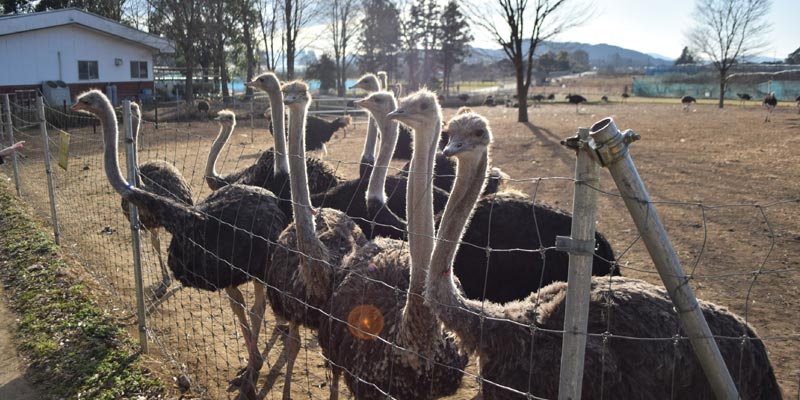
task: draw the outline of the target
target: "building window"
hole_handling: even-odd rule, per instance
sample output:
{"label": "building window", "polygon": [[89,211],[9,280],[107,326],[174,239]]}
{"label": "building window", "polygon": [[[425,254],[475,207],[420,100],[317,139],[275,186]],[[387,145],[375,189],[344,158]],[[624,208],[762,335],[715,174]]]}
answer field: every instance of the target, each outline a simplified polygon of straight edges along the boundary
{"label": "building window", "polygon": [[98,61],[78,61],[79,80],[84,80],[99,79],[98,66]]}
{"label": "building window", "polygon": [[131,67],[131,78],[148,79],[148,67],[146,61],[131,61],[130,65]]}

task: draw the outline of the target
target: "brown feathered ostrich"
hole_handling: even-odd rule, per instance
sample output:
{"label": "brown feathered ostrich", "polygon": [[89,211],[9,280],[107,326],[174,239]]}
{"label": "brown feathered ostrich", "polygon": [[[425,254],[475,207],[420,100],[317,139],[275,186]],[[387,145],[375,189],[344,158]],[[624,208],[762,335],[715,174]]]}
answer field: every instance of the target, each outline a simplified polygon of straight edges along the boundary
{"label": "brown feathered ostrich", "polygon": [[[459,344],[467,351],[478,355],[484,399],[558,398],[558,392],[567,283],[557,283],[544,287],[523,300],[500,304],[466,299],[458,290],[453,279],[453,261],[465,228],[480,194],[489,161],[488,149],[492,137],[484,121],[466,121],[470,116],[461,116],[463,127],[455,120],[449,124],[451,139],[448,147],[458,159],[458,176],[439,228],[427,278],[425,296],[441,322],[457,335]],[[642,281],[620,277],[592,279],[583,386],[583,397],[589,399],[652,399],[667,396],[678,399],[712,399],[714,395],[687,339],[672,340],[676,334],[682,334],[680,321],[666,291]],[[724,358],[736,381],[743,399],[779,399],[781,394],[763,344],[743,319],[716,305],[701,300],[698,305],[702,309],[714,335],[731,338],[716,340]]]}
{"label": "brown feathered ostrich", "polygon": [[[270,110],[273,122],[274,137],[274,147],[268,149],[261,153],[258,160],[253,164],[244,169],[221,177],[216,171],[216,164],[221,150],[232,134],[233,127],[223,125],[209,152],[205,174],[207,185],[213,190],[217,190],[227,185],[234,184],[243,184],[261,187],[272,191],[280,200],[281,209],[287,216],[291,216],[292,211],[290,201],[288,178],[288,156],[286,146],[285,126],[283,97],[281,91],[280,82],[274,73],[269,72],[259,75],[245,85],[264,91],[268,94],[271,106]],[[337,185],[340,179],[335,173],[332,167],[323,161],[315,157],[307,156],[306,161],[310,176],[309,182],[312,193],[323,192]]]}
{"label": "brown feathered ostrich", "polygon": [[[286,225],[285,217],[278,207],[276,197],[270,192],[261,188],[236,184],[219,189],[195,206],[189,206],[130,185],[122,176],[119,168],[117,149],[118,132],[116,115],[108,98],[99,90],[92,90],[78,96],[72,109],[91,113],[99,117],[103,128],[105,145],[104,160],[105,171],[110,184],[120,195],[138,207],[140,211],[151,213],[173,235],[168,250],[168,264],[174,276],[185,286],[209,291],[226,290],[234,313],[238,319],[248,351],[248,369],[257,371],[263,362],[257,344],[266,304],[265,290],[263,284],[273,247],[280,233],[280,227]],[[248,322],[245,309],[246,302],[238,286],[250,281],[254,282],[255,300]]]}
{"label": "brown feathered ostrich", "polygon": [[291,193],[294,222],[281,233],[266,280],[271,308],[275,314],[289,322],[289,334],[285,341],[284,350],[287,359],[283,398],[290,399],[293,367],[301,346],[299,332],[300,326],[318,330],[323,318],[322,312],[330,313],[329,299],[334,288],[344,277],[346,271],[340,267],[342,258],[354,249],[365,244],[366,239],[358,226],[345,214],[337,210],[326,208],[312,209],[306,172],[304,134],[305,119],[311,99],[307,84],[296,80],[283,86],[284,100],[290,111],[289,144],[289,158]]}
{"label": "brown feathered ostrich", "polygon": [[[190,185],[175,166],[168,162],[160,160],[151,160],[138,164],[138,139],[142,119],[140,106],[136,102],[131,102],[132,131],[134,152],[137,166],[137,188],[168,198],[187,206],[193,206],[193,198]],[[163,261],[159,231],[163,226],[162,222],[153,214],[144,209],[139,211],[139,221],[149,232],[152,246],[157,256],[163,280],[151,287],[155,297],[160,298],[165,294],[171,283],[171,277]],[[129,208],[129,203],[126,198],[122,198],[121,205],[125,217],[130,221]]]}
{"label": "brown feathered ostrich", "polygon": [[[407,192],[409,241],[377,238],[344,259],[343,267],[351,272],[333,293],[331,322],[322,324],[319,334],[320,345],[333,370],[331,397],[338,395],[338,377],[345,371],[345,381],[356,399],[430,399],[454,394],[459,387],[468,358],[457,349],[451,335],[442,331],[431,309],[424,304],[423,294],[429,256],[433,248],[434,226],[432,172],[441,126],[441,110],[433,93],[424,89],[406,98],[388,117],[410,125],[414,131],[414,150]],[[378,99],[373,96],[364,101]]]}
{"label": "brown feathered ostrich", "polygon": [[762,106],[767,107],[767,113],[764,122],[769,122],[771,114],[777,105],[778,101],[774,92],[772,92],[765,97],[762,102]]}
{"label": "brown feathered ostrich", "polygon": [[[375,148],[378,137],[378,129],[375,120],[368,116],[368,128],[364,146],[360,160],[359,177],[365,179],[371,172],[375,159]],[[365,90],[368,94],[381,90],[379,78],[373,74],[365,74],[357,80],[355,84],[350,87],[350,89],[360,89]]]}

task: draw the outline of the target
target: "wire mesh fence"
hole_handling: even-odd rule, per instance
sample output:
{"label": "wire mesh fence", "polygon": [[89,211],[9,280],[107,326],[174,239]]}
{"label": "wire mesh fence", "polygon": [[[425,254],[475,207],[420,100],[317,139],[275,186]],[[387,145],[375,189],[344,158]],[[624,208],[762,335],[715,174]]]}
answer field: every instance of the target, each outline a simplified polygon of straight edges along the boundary
{"label": "wire mesh fence", "polygon": [[[508,348],[525,348],[530,354],[495,355],[509,366],[508,378],[480,367],[474,351],[467,362],[449,364],[428,350],[404,341],[393,322],[399,317],[383,309],[402,310],[408,295],[408,277],[398,286],[375,274],[384,266],[369,264],[362,270],[354,269],[347,279],[361,281],[356,298],[335,297],[323,306],[286,287],[268,287],[287,303],[301,304],[306,317],[320,311],[330,327],[300,330],[291,398],[328,398],[332,386],[341,396],[402,398],[406,357],[462,374],[455,392],[436,387],[439,378],[414,379],[404,384],[422,386],[426,397],[471,398],[483,390],[486,398],[554,398],[545,387],[557,381],[563,326],[532,323],[528,309],[509,302],[503,308],[477,299],[471,304],[478,308],[461,309],[465,319],[476,315],[481,322],[473,339],[482,345],[502,338],[510,330],[518,333]],[[685,193],[680,180],[658,186],[654,198],[686,273],[686,280],[697,294],[729,308],[757,330],[760,336],[751,338],[741,322],[737,334],[713,335],[726,356],[735,348],[737,355],[763,341],[779,383],[788,399],[800,396],[800,336],[796,324],[800,278],[800,197],[793,195],[763,196],[765,202],[746,201],[753,190],[727,187],[734,195],[712,200],[670,193]],[[123,214],[119,196],[109,184],[104,172],[102,128],[94,117],[65,112],[60,108],[47,108],[47,139],[41,137],[34,104],[11,102],[14,139],[28,141],[19,165],[23,196],[44,223],[52,228],[44,155],[46,146],[51,154],[55,206],[62,249],[79,260],[83,267],[112,294],[100,299],[120,322],[135,327],[136,297],[130,224]],[[173,282],[165,296],[156,296],[162,277],[159,256],[149,231],[143,230],[141,247],[147,332],[152,358],[165,361],[178,389],[200,398],[229,398],[237,393],[230,383],[248,363],[248,352],[228,292],[199,290]],[[607,313],[600,313],[605,330],[590,324],[585,370],[600,377],[582,391],[586,398],[617,398],[617,387],[641,383],[619,381],[618,368],[633,363],[648,371],[666,398],[682,398],[680,383],[693,382],[699,369],[687,367],[688,335],[678,322],[674,308],[660,309],[658,315],[671,321],[655,331],[621,328],[612,305],[631,296],[623,282],[611,277],[595,279],[595,293],[606,301]],[[566,273],[564,257],[537,211],[546,203],[569,209],[575,179],[570,176],[574,158],[567,149],[552,149],[564,167],[551,176],[536,176],[535,165],[498,165],[515,171],[503,184],[515,191],[483,197],[488,219],[482,243],[466,242],[461,245],[495,257],[520,254],[538,259],[548,272],[537,272],[540,284],[553,269]],[[205,182],[206,158],[220,126],[206,119],[162,118],[157,127],[150,112],[145,112],[138,141],[138,163],[156,159],[173,164],[190,185],[194,204],[203,202],[212,192]],[[600,199],[598,214],[599,229],[614,247],[614,268],[624,276],[639,278],[660,285],[659,276],[612,180],[605,174],[594,189]],[[259,345],[265,359],[256,390],[260,398],[281,398],[287,360],[283,352],[296,337],[268,307]],[[224,173],[239,171],[256,162],[273,140],[263,119],[243,117],[219,157],[218,168]],[[350,136],[332,139],[326,160],[338,176],[357,179],[360,146],[367,124],[358,124]],[[763,372],[769,367],[741,356],[727,366],[736,385],[740,388],[755,368]],[[358,352],[359,346],[335,348],[337,323],[357,342],[373,345],[354,368],[347,357]],[[646,360],[618,360],[615,348],[636,346],[645,341],[657,356]],[[497,132],[495,152],[525,151],[526,143]],[[538,316],[561,291],[531,293],[524,303],[538,305]],[[526,219],[503,219],[510,200],[519,201]],[[266,102],[237,106],[237,114],[262,115]],[[160,229],[160,255],[167,264],[171,235]],[[664,171],[643,166],[644,181],[663,179]],[[387,368],[391,385],[385,385],[366,370]],[[521,284],[492,275],[488,268],[482,272],[508,290]],[[531,235],[531,245],[503,244],[507,237]],[[241,285],[248,308],[256,294],[250,285]],[[391,176],[399,171],[405,160],[395,160],[388,169]],[[373,290],[380,292],[377,316],[368,305],[376,302]],[[513,375],[520,370],[530,374],[524,385]],[[298,255],[282,242],[270,241],[272,245]],[[397,250],[404,258],[410,250],[406,241]],[[124,146],[120,146],[118,162],[125,169]],[[336,385],[332,378],[340,374],[348,385]],[[444,373],[434,368],[426,370],[433,376]],[[627,321],[647,325],[656,321]],[[482,288],[485,296],[493,281]],[[300,257],[315,258],[299,251]]]}

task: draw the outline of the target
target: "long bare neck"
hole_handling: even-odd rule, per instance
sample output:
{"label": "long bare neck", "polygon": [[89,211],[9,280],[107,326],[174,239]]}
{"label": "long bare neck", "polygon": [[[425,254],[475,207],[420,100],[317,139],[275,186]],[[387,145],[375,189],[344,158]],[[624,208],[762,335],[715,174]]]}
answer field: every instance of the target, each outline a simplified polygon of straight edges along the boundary
{"label": "long bare neck", "polygon": [[368,116],[368,129],[363,150],[361,156],[361,162],[366,163],[370,165],[374,164],[375,156],[375,147],[377,142],[378,132],[377,124],[375,120],[372,116]]}
{"label": "long bare neck", "polygon": [[434,243],[433,190],[433,175],[436,147],[441,130],[441,121],[437,121],[432,125],[426,128],[428,132],[420,135],[418,131],[415,135],[414,151],[410,166],[406,203],[408,220],[409,240],[409,246],[411,254],[411,265],[412,269],[406,306],[410,305],[412,301],[420,301],[420,296],[412,296],[423,293],[428,266]]}
{"label": "long bare neck", "polygon": [[438,316],[447,327],[462,336],[467,335],[480,323],[478,315],[468,312],[455,313],[451,307],[467,308],[465,300],[458,291],[453,280],[452,268],[453,262],[468,221],[483,190],[488,163],[488,153],[483,152],[472,156],[466,155],[459,158],[456,178],[443,214],[437,234],[435,248],[430,260],[430,270],[428,274],[425,294]]}
{"label": "long bare neck", "polygon": [[222,149],[227,142],[233,130],[233,125],[222,124],[218,135],[212,144],[211,148],[208,155],[205,171],[205,179],[210,189],[217,190],[225,184],[225,179],[219,175],[216,169],[216,164]]}
{"label": "long bare neck", "polygon": [[374,202],[380,204],[386,204],[385,185],[389,165],[397,143],[399,132],[399,127],[397,122],[384,117],[377,119],[380,124],[381,138],[381,142],[379,152],[368,184],[366,201],[368,205]]}
{"label": "long bare neck", "polygon": [[139,146],[138,141],[141,125],[141,109],[137,106],[131,106],[132,130],[133,143],[134,157],[134,164],[139,166],[138,154]]}
{"label": "long bare neck", "polygon": [[270,89],[267,93],[269,97],[271,106],[271,116],[273,127],[274,145],[275,153],[273,159],[274,164],[273,168],[274,174],[282,173],[285,174],[289,172],[289,160],[286,142],[285,119],[285,112],[282,93],[279,89]]}

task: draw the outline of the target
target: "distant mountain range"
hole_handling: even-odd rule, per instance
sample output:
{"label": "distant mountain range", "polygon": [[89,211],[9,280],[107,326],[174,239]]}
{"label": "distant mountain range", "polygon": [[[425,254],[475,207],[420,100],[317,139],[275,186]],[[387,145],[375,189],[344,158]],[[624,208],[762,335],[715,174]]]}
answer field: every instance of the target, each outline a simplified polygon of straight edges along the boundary
{"label": "distant mountain range", "polygon": [[[535,54],[537,56],[551,51],[555,53],[562,51],[573,52],[577,50],[583,50],[588,54],[590,65],[597,67],[609,66],[626,67],[638,67],[668,65],[673,63],[674,59],[655,54],[647,54],[613,45],[603,44],[589,44],[573,42],[554,42],[544,41],[537,46]],[[498,61],[506,58],[505,54],[502,49],[471,48],[470,56],[466,59],[466,63],[489,63]],[[527,51],[528,45],[524,42],[522,51]]]}

